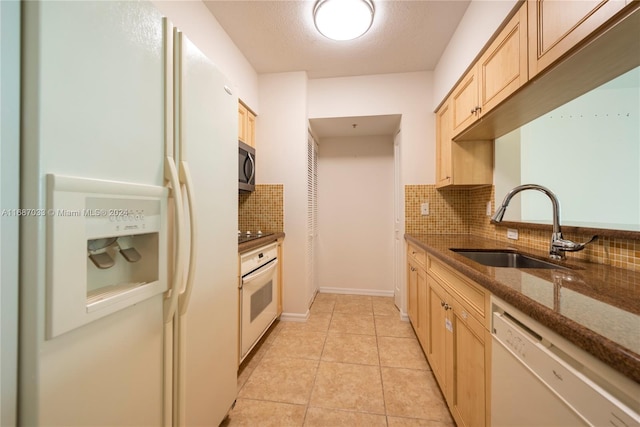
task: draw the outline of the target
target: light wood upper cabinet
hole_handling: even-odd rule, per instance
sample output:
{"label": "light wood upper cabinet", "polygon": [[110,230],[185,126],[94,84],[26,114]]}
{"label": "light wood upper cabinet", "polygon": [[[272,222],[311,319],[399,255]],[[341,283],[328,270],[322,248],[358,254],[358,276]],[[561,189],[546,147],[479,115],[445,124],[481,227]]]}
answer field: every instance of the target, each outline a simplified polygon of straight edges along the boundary
{"label": "light wood upper cabinet", "polygon": [[453,136],[457,135],[490,111],[528,81],[527,58],[527,7],[524,3],[484,52],[480,58],[457,85],[451,95],[451,99],[453,114]]}
{"label": "light wood upper cabinet", "polygon": [[470,69],[451,94],[452,122],[453,126],[452,133],[456,135],[473,123],[479,118],[479,110],[481,109],[478,96],[479,88],[477,72],[477,65]]}
{"label": "light wood upper cabinet", "polygon": [[436,187],[439,188],[453,185],[462,186],[470,186],[491,185],[493,181],[493,140],[487,140],[456,142],[452,140],[453,132],[453,118],[455,113],[452,107],[455,103],[452,95],[439,109],[436,114]]}
{"label": "light wood upper cabinet", "polygon": [[250,146],[255,148],[255,121],[256,117],[254,113],[247,107],[243,103],[239,102],[238,105],[238,139],[243,142]]}
{"label": "light wood upper cabinet", "polygon": [[577,1],[555,0],[527,0],[528,14],[529,62],[529,76],[533,77],[560,58],[580,42],[606,22],[631,2],[627,0],[585,0]]}
{"label": "light wood upper cabinet", "polygon": [[436,113],[436,186],[440,187],[452,184],[452,159],[451,155],[452,133],[453,128],[452,119],[452,112],[449,99],[447,100]]}
{"label": "light wood upper cabinet", "polygon": [[484,53],[477,63],[477,69],[479,89],[478,98],[480,110],[478,112],[479,116],[487,113],[528,81],[527,52],[527,7],[523,4],[500,33],[496,39]]}

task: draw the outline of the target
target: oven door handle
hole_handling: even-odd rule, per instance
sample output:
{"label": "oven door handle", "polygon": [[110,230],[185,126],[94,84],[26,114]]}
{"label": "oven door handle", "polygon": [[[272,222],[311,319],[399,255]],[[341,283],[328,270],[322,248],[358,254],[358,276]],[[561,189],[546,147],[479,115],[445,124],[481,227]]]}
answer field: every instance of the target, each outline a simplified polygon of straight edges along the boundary
{"label": "oven door handle", "polygon": [[242,278],[240,289],[242,289],[244,285],[261,277],[265,275],[270,274],[273,269],[277,266],[278,262],[277,258],[274,258],[273,260],[261,267],[256,271]]}

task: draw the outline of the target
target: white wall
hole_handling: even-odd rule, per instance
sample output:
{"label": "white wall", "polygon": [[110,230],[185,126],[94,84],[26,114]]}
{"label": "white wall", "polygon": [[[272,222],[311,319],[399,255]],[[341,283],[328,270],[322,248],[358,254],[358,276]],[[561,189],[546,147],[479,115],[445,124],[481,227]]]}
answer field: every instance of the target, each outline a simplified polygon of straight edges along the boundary
{"label": "white wall", "polygon": [[[521,152],[520,127],[513,131],[495,140],[494,150],[495,160],[494,164],[501,166],[494,169],[495,200],[496,206],[501,203],[508,192],[513,188],[523,183],[521,176]],[[521,221],[521,197],[518,193],[511,201],[507,210],[504,216],[505,221]]]}
{"label": "white wall", "polygon": [[257,113],[261,112],[258,97],[258,76],[243,54],[225,32],[216,19],[200,0],[152,0],[155,6],[205,54],[213,61],[216,65],[236,86],[237,95]]}
{"label": "white wall", "polygon": [[402,185],[411,184],[429,184],[435,182],[435,120],[431,102],[433,97],[432,72],[415,72],[351,77],[320,79],[309,80],[309,118],[364,116],[398,114],[402,115],[402,157],[401,161]]}
{"label": "white wall", "polygon": [[472,62],[507,16],[518,2],[518,0],[472,0],[455,32],[440,59],[434,71],[434,93],[432,111],[438,106]]}
{"label": "white wall", "polygon": [[257,123],[257,160],[257,183],[282,183],[284,187],[284,223],[286,236],[284,243],[284,273],[283,318],[304,318],[308,313],[308,269],[306,253],[307,235],[307,78],[306,72],[294,72],[290,73],[264,74],[259,76],[259,91],[262,113]]}
{"label": "white wall", "polygon": [[[522,173],[523,182],[533,182],[546,186],[556,194],[561,204],[561,220],[563,224],[593,223],[598,224],[637,224],[636,220],[640,215],[640,204],[638,187],[640,183],[640,172],[637,167],[640,156],[640,128],[637,117],[640,112],[639,93],[637,89],[638,74],[636,70],[628,77],[636,82],[636,90],[626,87],[606,86],[590,92],[521,127]],[[533,191],[522,195],[522,220],[549,221],[551,217],[550,202]]]}
{"label": "white wall", "polygon": [[362,293],[392,296],[394,289],[393,277],[394,183],[394,153],[392,136],[326,138],[319,141],[318,164],[318,253],[316,258],[320,291],[350,293]]}

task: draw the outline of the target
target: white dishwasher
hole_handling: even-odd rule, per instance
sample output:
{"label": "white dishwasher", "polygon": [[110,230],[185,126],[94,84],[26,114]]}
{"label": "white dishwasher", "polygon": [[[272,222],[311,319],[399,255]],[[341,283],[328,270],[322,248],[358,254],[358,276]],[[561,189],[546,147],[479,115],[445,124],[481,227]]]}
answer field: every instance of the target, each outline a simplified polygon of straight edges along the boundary
{"label": "white dishwasher", "polygon": [[560,427],[579,426],[640,426],[640,385],[629,379],[501,300],[492,297],[492,328],[491,425],[495,427],[529,426],[533,427],[552,426]]}

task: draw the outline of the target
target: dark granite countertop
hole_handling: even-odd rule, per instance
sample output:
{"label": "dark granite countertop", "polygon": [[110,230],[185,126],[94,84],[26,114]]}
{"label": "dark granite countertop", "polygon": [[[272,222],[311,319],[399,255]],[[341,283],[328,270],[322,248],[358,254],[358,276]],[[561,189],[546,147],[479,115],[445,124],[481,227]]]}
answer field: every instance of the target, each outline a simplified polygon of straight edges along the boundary
{"label": "dark granite countertop", "polygon": [[248,251],[268,244],[274,242],[279,239],[285,237],[285,232],[277,232],[267,236],[242,243],[238,244],[238,253],[240,254]]}
{"label": "dark granite countertop", "polygon": [[557,262],[572,269],[526,269],[486,267],[450,250],[451,248],[468,249],[516,249],[520,252],[548,260],[548,253],[469,235],[406,234],[405,239],[423,249],[436,258],[453,267],[505,301],[633,380],[640,383],[640,273],[628,270],[577,260]]}

